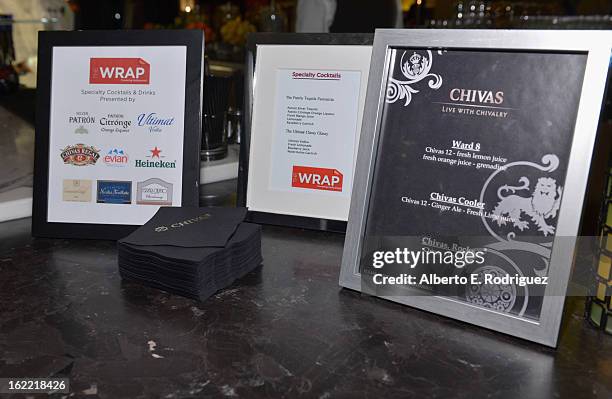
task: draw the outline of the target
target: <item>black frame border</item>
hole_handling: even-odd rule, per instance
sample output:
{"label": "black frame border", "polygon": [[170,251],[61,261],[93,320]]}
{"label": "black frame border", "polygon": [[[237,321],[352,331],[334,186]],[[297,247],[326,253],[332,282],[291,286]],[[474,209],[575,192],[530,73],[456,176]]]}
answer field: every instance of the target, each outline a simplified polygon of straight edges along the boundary
{"label": "black frame border", "polygon": [[34,175],[32,221],[32,233],[33,237],[99,239],[116,240],[126,236],[138,228],[138,225],[126,225],[48,222],[47,216],[48,202],[48,185],[51,85],[53,47],[76,46],[90,47],[101,46],[186,46],[187,52],[186,59],[185,104],[183,144],[183,163],[182,206],[198,206],[199,192],[200,157],[204,57],[204,33],[197,30],[152,30],[148,31],[135,30],[131,31],[45,31],[38,33],[38,63]]}
{"label": "black frame border", "polygon": [[[373,45],[374,34],[365,33],[251,33],[247,39],[245,64],[244,117],[244,128],[241,132],[241,142],[239,160],[239,168],[237,186],[237,206],[246,207],[246,196],[247,190],[251,132],[251,124],[253,100],[253,81],[257,51],[257,46],[273,44],[282,45]],[[347,222],[343,221],[314,218],[291,215],[252,211],[248,211],[247,220],[256,223],[342,233],[346,232]]]}

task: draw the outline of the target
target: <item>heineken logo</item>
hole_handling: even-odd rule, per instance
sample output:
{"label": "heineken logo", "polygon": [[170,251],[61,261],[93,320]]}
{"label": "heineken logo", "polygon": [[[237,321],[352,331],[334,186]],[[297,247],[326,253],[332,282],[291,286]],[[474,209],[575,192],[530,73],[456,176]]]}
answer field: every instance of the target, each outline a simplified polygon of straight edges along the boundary
{"label": "heineken logo", "polygon": [[175,168],[176,166],[176,161],[171,161],[173,162],[158,160],[160,161],[140,160],[136,160],[135,163],[135,167],[142,168]]}
{"label": "heineken logo", "polygon": [[92,146],[87,146],[83,144],[77,144],[73,146],[68,146],[61,150],[60,156],[65,164],[70,164],[76,166],[80,166],[95,165],[100,156],[99,154],[99,150]]}
{"label": "heineken logo", "polygon": [[165,161],[161,158],[165,158],[165,156],[161,154],[162,150],[155,146],[156,147],[148,151],[152,154],[147,156],[146,155],[147,160],[135,160],[135,167],[140,168],[176,168],[176,161]]}

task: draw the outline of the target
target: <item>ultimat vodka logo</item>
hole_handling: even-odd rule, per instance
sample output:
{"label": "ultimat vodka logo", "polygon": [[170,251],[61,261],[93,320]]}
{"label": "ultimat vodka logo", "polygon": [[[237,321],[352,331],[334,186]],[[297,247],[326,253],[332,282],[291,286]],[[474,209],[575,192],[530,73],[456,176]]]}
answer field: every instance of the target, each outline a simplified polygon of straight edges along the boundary
{"label": "ultimat vodka logo", "polygon": [[292,187],[321,190],[336,191],[342,191],[343,179],[342,173],[335,169],[301,166],[293,166],[292,175]]}
{"label": "ultimat vodka logo", "polygon": [[149,84],[150,76],[150,65],[144,60],[140,58],[90,58],[90,73],[89,84]]}

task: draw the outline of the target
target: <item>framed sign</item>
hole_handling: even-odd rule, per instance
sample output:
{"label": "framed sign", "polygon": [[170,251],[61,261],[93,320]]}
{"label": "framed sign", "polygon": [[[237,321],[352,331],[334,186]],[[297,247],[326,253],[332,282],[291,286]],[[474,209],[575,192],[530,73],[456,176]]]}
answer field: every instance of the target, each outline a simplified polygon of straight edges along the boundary
{"label": "framed sign", "polygon": [[198,206],[199,156],[201,128],[203,57],[204,39],[201,31],[80,31],[76,32],[39,32],[39,41],[36,134],[32,231],[34,236],[112,239],[121,238],[149,220],[161,206]]}
{"label": "framed sign", "polygon": [[251,34],[248,39],[245,78],[245,126],[240,159],[238,189],[238,205],[248,207],[249,219],[254,222],[344,232],[346,228],[354,169],[366,91],[373,34],[267,34]]}
{"label": "framed sign", "polygon": [[376,30],[370,78],[339,285],[553,347],[556,346],[577,235],[589,169],[606,82],[612,38],[609,32],[563,31]]}

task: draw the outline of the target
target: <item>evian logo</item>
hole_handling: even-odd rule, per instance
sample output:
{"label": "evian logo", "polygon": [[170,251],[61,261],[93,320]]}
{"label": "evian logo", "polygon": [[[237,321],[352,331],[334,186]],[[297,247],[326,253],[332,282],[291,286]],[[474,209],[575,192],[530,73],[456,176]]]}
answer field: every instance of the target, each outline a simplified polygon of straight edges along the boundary
{"label": "evian logo", "polygon": [[343,177],[342,173],[335,169],[322,168],[302,166],[293,166],[292,175],[292,187],[321,190],[336,191],[342,191],[343,181]]}
{"label": "evian logo", "polygon": [[490,104],[494,104],[498,105],[504,102],[504,91],[498,91],[494,92],[489,90],[481,90],[469,89],[455,88],[450,91],[449,96],[451,101],[456,102],[471,103]]}
{"label": "evian logo", "polygon": [[116,166],[123,167],[127,165],[129,160],[129,155],[122,149],[114,148],[109,150],[105,156],[104,155],[103,161],[106,165],[111,166]]}
{"label": "evian logo", "polygon": [[149,84],[150,76],[150,65],[144,60],[140,58],[90,58],[90,71],[89,84]]}

